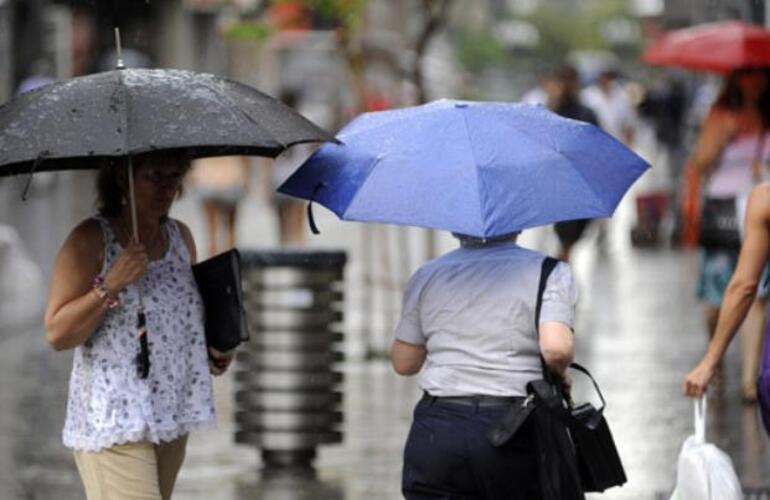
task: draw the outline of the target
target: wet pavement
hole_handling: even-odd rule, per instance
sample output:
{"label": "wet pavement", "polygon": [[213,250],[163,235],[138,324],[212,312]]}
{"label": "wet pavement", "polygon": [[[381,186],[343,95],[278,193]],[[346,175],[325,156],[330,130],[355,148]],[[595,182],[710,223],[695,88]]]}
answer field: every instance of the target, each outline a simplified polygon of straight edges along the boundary
{"label": "wet pavement", "polygon": [[[706,337],[694,291],[697,262],[693,254],[668,249],[648,250],[631,249],[627,243],[627,220],[622,214],[610,228],[610,240],[605,246],[597,246],[595,229],[576,251],[574,265],[581,293],[577,332],[578,360],[592,371],[608,402],[606,413],[627,472],[629,484],[592,498],[623,499],[654,499],[674,486],[677,455],[682,442],[692,430],[692,403],[681,396],[681,379],[705,349]],[[194,500],[389,500],[399,498],[400,460],[412,408],[419,395],[415,380],[394,375],[384,359],[366,360],[360,355],[362,319],[355,313],[361,299],[354,285],[349,285],[346,330],[348,359],[339,367],[344,373],[344,443],[320,448],[314,477],[296,472],[265,474],[256,448],[233,444],[232,380],[227,376],[216,381],[219,428],[192,436],[186,462],[179,478],[175,498]],[[46,345],[39,319],[21,320],[15,324],[7,318],[0,322],[0,500],[44,499],[72,500],[84,498],[69,452],[59,444],[71,353],[54,353]],[[746,488],[770,487],[768,441],[754,407],[741,405],[739,390],[739,347],[736,340],[724,364],[724,381],[710,399],[708,438],[729,453]],[[69,226],[88,211],[83,202],[65,216],[50,211],[62,200],[9,208],[0,188],[0,206],[6,203],[0,221],[20,227],[22,235],[46,274],[44,259],[50,259]],[[275,223],[260,200],[249,198],[238,231],[245,248],[274,245]],[[323,233],[313,246],[356,248],[358,226],[338,222],[332,217],[321,213],[319,220]],[[201,247],[203,241],[202,222],[191,197],[181,200],[174,213],[189,223]],[[348,277],[353,283],[362,263],[351,260]],[[578,396],[587,384],[576,376]]]}

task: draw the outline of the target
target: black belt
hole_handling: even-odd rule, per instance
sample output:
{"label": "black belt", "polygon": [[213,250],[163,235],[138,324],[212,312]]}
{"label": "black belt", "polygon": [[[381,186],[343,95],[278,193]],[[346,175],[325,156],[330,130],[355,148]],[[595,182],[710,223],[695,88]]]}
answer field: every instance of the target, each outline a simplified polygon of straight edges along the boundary
{"label": "black belt", "polygon": [[512,397],[484,395],[462,396],[445,396],[447,397],[432,396],[428,393],[424,391],[422,400],[432,403],[438,402],[478,407],[491,407],[508,406],[512,404],[521,402],[526,398],[522,397]]}

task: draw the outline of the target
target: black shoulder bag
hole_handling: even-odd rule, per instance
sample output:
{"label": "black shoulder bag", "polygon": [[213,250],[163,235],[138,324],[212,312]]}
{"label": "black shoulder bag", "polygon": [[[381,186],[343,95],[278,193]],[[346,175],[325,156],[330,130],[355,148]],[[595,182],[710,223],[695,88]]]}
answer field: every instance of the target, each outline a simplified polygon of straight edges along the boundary
{"label": "black shoulder bag", "polygon": [[[612,486],[621,486],[627,479],[610,431],[603,414],[605,402],[596,382],[588,371],[575,362],[570,367],[587,375],[591,380],[602,402],[602,408],[596,409],[590,402],[575,406],[558,379],[547,366],[541,354],[543,379],[530,382],[527,386],[528,396],[523,403],[513,406],[489,432],[488,437],[494,446],[500,446],[509,440],[527,419],[534,415],[539,461],[541,488],[545,499],[584,498],[583,492],[600,492]],[[535,316],[535,328],[539,339],[539,321],[543,295],[548,278],[559,261],[547,256],[543,262],[537,298]]]}

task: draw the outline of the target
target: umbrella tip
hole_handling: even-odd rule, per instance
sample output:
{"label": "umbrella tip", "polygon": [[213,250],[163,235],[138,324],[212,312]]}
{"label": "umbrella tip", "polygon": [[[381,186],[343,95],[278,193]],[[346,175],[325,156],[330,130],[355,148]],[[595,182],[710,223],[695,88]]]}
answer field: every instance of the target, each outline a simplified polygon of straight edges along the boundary
{"label": "umbrella tip", "polygon": [[125,69],[125,65],[122,59],[122,49],[120,31],[119,27],[115,27],[114,29],[116,45],[116,52],[117,56],[116,69]]}

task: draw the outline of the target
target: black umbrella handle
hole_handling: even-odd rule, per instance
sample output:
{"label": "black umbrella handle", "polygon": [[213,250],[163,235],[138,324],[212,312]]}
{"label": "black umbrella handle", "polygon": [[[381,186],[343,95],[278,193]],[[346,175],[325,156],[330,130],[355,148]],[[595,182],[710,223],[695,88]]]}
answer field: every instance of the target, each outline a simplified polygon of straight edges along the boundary
{"label": "black umbrella handle", "polygon": [[149,350],[147,338],[146,317],[144,311],[139,311],[137,319],[137,327],[140,344],[140,351],[137,355],[136,361],[138,374],[141,379],[146,379],[148,376],[150,367]]}
{"label": "black umbrella handle", "polygon": [[326,187],[327,184],[324,182],[320,182],[316,184],[314,189],[310,200],[307,206],[307,211],[308,223],[313,234],[321,234],[315,222],[314,216],[313,214],[312,205],[319,190],[320,189]]}

